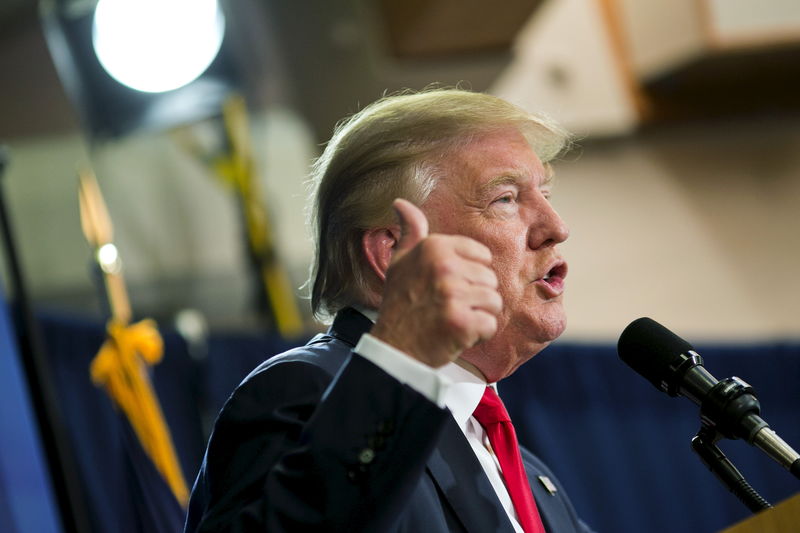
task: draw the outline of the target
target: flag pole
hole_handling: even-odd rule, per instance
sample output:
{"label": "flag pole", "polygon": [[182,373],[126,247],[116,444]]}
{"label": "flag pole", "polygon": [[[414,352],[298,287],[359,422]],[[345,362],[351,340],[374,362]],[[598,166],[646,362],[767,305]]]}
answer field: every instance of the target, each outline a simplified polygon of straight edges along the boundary
{"label": "flag pole", "polygon": [[91,378],[96,385],[103,386],[116,405],[123,411],[145,452],[152,461],[180,505],[185,508],[188,502],[189,491],[179,463],[168,427],[150,378],[148,367],[160,362],[163,355],[163,342],[153,320],[144,320],[131,324],[132,311],[122,272],[120,255],[113,242],[113,229],[110,217],[94,174],[89,169],[79,172],[79,199],[82,231],[93,249],[94,257],[102,273],[111,315],[107,328],[107,339],[92,362],[90,368]]}

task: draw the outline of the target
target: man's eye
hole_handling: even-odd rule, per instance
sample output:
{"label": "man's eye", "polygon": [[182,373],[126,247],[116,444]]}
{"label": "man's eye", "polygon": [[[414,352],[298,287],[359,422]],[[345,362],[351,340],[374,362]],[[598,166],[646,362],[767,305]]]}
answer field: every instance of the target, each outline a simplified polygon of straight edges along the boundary
{"label": "man's eye", "polygon": [[495,200],[495,203],[500,203],[509,204],[514,202],[514,197],[513,195],[509,193],[509,194],[502,196]]}

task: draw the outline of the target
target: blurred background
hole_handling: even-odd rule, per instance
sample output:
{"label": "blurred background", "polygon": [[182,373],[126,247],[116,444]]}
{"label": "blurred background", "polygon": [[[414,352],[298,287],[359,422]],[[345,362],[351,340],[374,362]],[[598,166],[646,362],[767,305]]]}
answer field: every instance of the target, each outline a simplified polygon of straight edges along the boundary
{"label": "blurred background", "polygon": [[[311,319],[303,292],[311,251],[304,215],[307,171],[338,120],[389,92],[437,83],[486,91],[556,119],[577,135],[577,145],[558,162],[554,203],[572,231],[563,251],[570,264],[567,299],[570,324],[564,337],[508,384],[514,418],[529,421],[520,438],[548,460],[573,494],[580,513],[599,531],[713,531],[746,517],[747,512],[692,456],[687,444],[699,423],[695,410],[659,394],[616,361],[614,345],[622,329],[637,316],[651,316],[715,356],[708,366],[718,377],[737,374],[754,384],[776,430],[800,446],[800,281],[800,4],[792,0],[512,0],[491,3],[478,0],[250,0],[171,2],[188,12],[167,9],[170,2],[129,2],[120,26],[100,27],[100,10],[114,0],[0,0],[0,144],[6,145],[1,185],[13,248],[5,247],[2,269],[8,311],[4,357],[9,401],[2,424],[31,439],[4,437],[0,525],[4,531],[174,531],[176,519],[164,520],[138,496],[147,483],[140,472],[131,483],[131,470],[141,464],[129,416],[90,380],[89,365],[109,335],[104,325],[112,315],[126,324],[154,317],[164,340],[163,361],[152,367],[153,396],[160,400],[186,483],[191,486],[214,415],[234,386],[258,361],[324,328]],[[119,56],[152,68],[172,47],[208,53],[208,59],[172,86],[139,86],[109,65]],[[797,482],[775,464],[755,462],[746,473],[765,495],[778,501],[798,491]],[[129,45],[128,56],[101,51],[115,36]],[[743,449],[740,461],[760,461],[754,449]],[[50,497],[52,513],[30,512]],[[15,492],[20,483],[31,486],[30,500]],[[200,41],[193,43],[190,28],[197,21]]]}

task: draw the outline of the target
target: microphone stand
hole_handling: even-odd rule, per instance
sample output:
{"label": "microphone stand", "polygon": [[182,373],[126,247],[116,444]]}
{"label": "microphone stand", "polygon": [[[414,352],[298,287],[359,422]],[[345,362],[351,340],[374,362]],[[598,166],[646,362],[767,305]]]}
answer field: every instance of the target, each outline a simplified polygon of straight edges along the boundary
{"label": "microphone stand", "polygon": [[722,437],[722,434],[709,424],[704,421],[696,436],[691,441],[692,448],[698,455],[707,468],[754,514],[772,507],[746,480],[740,472],[724,454],[716,444]]}

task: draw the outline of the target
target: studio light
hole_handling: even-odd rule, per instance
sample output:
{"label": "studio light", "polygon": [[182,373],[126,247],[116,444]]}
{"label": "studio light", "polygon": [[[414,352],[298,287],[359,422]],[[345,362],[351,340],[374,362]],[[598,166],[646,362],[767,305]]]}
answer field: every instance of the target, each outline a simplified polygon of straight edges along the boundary
{"label": "studio light", "polygon": [[203,74],[218,54],[224,36],[225,26],[224,16],[216,0],[99,0],[95,10],[92,32],[92,43],[99,62],[108,73],[119,82],[138,91],[156,93],[174,90],[190,83]]}
{"label": "studio light", "polygon": [[67,94],[71,98],[92,142],[118,138],[134,132],[166,129],[218,115],[224,101],[241,87],[240,53],[236,49],[235,31],[229,31],[234,19],[225,9],[230,9],[225,0],[39,0],[44,33],[55,65]]}

